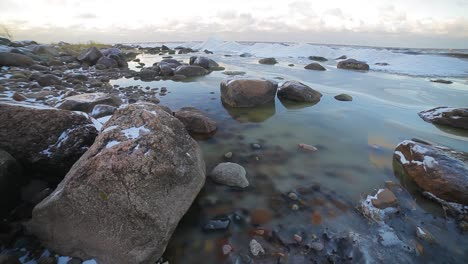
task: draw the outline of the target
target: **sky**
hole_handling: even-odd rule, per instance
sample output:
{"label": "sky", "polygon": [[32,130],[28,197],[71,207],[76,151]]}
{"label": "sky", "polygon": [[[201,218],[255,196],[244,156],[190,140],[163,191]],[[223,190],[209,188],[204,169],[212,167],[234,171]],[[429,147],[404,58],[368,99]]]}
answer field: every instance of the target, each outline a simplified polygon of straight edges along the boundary
{"label": "sky", "polygon": [[106,43],[168,42],[173,41],[203,41],[210,37],[216,37],[228,41],[263,41],[296,42],[394,47],[440,48],[468,48],[468,0],[289,0],[179,0],[175,1],[143,0],[132,1],[125,0],[0,0],[0,34],[3,26],[9,29],[15,40],[30,39],[45,43],[62,41],[83,43],[91,40]]}

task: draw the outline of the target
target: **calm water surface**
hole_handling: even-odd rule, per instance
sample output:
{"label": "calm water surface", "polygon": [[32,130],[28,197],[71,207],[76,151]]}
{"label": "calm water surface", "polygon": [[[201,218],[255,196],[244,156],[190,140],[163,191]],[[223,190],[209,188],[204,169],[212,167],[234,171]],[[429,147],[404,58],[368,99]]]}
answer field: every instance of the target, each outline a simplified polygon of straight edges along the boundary
{"label": "calm water surface", "polygon": [[[325,63],[326,73],[304,70],[307,59],[282,60],[275,66],[257,64],[257,58],[226,57],[221,54],[209,55],[228,71],[243,71],[249,76],[273,79],[280,83],[290,79],[300,81],[321,92],[323,96],[319,104],[309,105],[282,102],[277,99],[270,105],[252,109],[232,109],[223,106],[220,99],[219,83],[227,75],[217,72],[186,82],[161,81],[147,82],[130,79],[120,79],[112,82],[121,86],[167,87],[169,94],[160,97],[162,105],[167,105],[174,111],[185,106],[197,107],[218,122],[218,131],[212,138],[197,140],[203,150],[208,172],[220,162],[226,161],[223,155],[227,152],[233,152],[232,161],[245,166],[250,186],[242,190],[214,184],[209,180],[189,212],[180,223],[168,247],[165,257],[171,263],[244,263],[239,256],[248,252],[252,228],[276,229],[279,225],[289,232],[301,233],[304,237],[321,234],[326,230],[333,232],[354,232],[362,236],[367,242],[366,248],[379,254],[372,262],[461,263],[468,261],[468,237],[459,233],[453,220],[445,221],[438,207],[420,197],[412,184],[402,179],[407,191],[396,194],[402,206],[404,215],[391,220],[391,226],[402,241],[414,247],[416,243],[415,226],[422,226],[431,232],[437,242],[424,244],[424,253],[419,255],[395,245],[385,247],[379,244],[378,235],[382,230],[379,225],[369,222],[356,211],[355,207],[363,197],[385,186],[386,181],[400,182],[401,177],[394,171],[393,150],[398,143],[406,139],[419,138],[459,150],[468,151],[468,133],[460,130],[438,127],[425,122],[416,114],[420,111],[438,106],[468,107],[468,79],[453,79],[454,85],[431,83],[428,78],[386,74],[372,71],[364,73],[336,69],[334,61]],[[207,221],[220,216],[230,216],[232,221],[228,231],[206,233],[201,229]],[[293,204],[284,197],[289,191],[315,189],[314,194],[297,203],[300,210],[291,210]],[[162,59],[159,55],[140,55],[141,61],[149,65]],[[352,102],[339,102],[332,97],[344,92],[354,97]],[[318,151],[311,153],[298,150],[299,142],[316,146]],[[234,248],[229,257],[223,256],[221,247],[228,243]],[[189,55],[174,55],[176,59],[188,61]],[[250,146],[257,142],[263,147],[257,151]]]}

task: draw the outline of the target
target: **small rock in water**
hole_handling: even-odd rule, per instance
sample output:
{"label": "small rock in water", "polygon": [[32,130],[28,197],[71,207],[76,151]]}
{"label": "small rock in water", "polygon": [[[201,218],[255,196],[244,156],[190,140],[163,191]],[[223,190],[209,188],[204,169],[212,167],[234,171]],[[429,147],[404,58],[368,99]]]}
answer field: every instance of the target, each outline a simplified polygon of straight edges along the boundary
{"label": "small rock in water", "polygon": [[448,80],[438,79],[434,80],[431,80],[431,82],[446,84],[452,84],[453,82]]}
{"label": "small rock in water", "polygon": [[303,238],[297,234],[294,234],[293,239],[294,237],[294,239],[297,243],[301,243],[303,239]]}
{"label": "small rock in water", "polygon": [[310,152],[314,152],[318,150],[316,147],[309,145],[301,143],[302,144],[298,144],[298,146],[299,148]]}
{"label": "small rock in water", "polygon": [[261,59],[258,61],[260,64],[264,64],[273,65],[278,63],[276,59],[272,57],[270,58],[265,58]]}
{"label": "small rock in water", "polygon": [[338,94],[340,95],[336,95],[334,98],[339,101],[351,101],[353,100],[352,96],[351,96],[347,94]]}
{"label": "small rock in water", "polygon": [[224,255],[228,255],[232,250],[232,246],[228,245],[230,244],[225,244],[224,246],[223,244],[222,250]]}
{"label": "small rock in water", "polygon": [[255,256],[258,256],[260,254],[265,254],[265,251],[259,242],[258,242],[254,239],[252,239],[249,244],[251,253]]}
{"label": "small rock in water", "polygon": [[416,234],[419,239],[425,240],[429,242],[433,242],[434,240],[433,236],[425,229],[422,228],[418,226],[417,228],[416,226]]}
{"label": "small rock in water", "polygon": [[288,195],[288,197],[292,200],[298,200],[298,197],[296,193],[292,192],[291,191]]}
{"label": "small rock in water", "polygon": [[291,208],[291,209],[295,211],[299,210],[299,206],[297,204],[293,204]]}
{"label": "small rock in water", "polygon": [[232,152],[228,152],[224,154],[224,157],[228,159],[231,159],[233,155],[233,153]]}
{"label": "small rock in water", "polygon": [[324,247],[323,243],[319,242],[313,242],[308,245],[310,248],[315,250],[316,251],[322,251]]}
{"label": "small rock in water", "polygon": [[235,163],[227,162],[218,164],[215,168],[214,168],[210,174],[211,179],[217,183],[235,187],[245,188],[250,185],[246,177],[246,170],[240,165]]}
{"label": "small rock in water", "polygon": [[203,226],[203,230],[206,231],[222,231],[227,230],[230,224],[230,219],[228,218],[220,218],[218,219],[213,219],[209,221]]}
{"label": "small rock in water", "polygon": [[23,95],[15,92],[12,97],[14,99],[12,100],[19,101],[25,101],[27,98]]}
{"label": "small rock in water", "polygon": [[394,207],[398,202],[397,198],[396,197],[393,193],[393,192],[388,189],[385,189],[383,190],[377,194],[377,198],[376,199],[372,199],[372,204],[376,207],[380,209],[383,209],[389,207]]}
{"label": "small rock in water", "polygon": [[257,150],[262,148],[260,144],[256,143],[252,143],[251,145],[252,149]]}

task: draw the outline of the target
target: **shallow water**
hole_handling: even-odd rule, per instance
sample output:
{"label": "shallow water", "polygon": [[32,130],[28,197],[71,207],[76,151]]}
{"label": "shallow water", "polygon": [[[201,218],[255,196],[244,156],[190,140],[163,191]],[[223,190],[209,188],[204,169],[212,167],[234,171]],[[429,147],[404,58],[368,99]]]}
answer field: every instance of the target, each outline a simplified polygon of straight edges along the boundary
{"label": "shallow water", "polygon": [[[174,111],[185,106],[192,106],[203,110],[218,123],[218,131],[212,138],[197,140],[203,150],[208,173],[219,162],[225,161],[225,152],[233,152],[232,161],[244,165],[251,186],[242,190],[214,184],[209,180],[189,212],[180,223],[164,256],[172,263],[243,263],[238,256],[248,252],[248,244],[252,237],[249,233],[254,228],[274,229],[281,225],[290,231],[302,232],[304,236],[319,235],[327,228],[333,232],[356,232],[365,239],[363,243],[372,256],[370,262],[390,262],[451,263],[462,263],[468,260],[468,238],[457,230],[453,220],[445,221],[439,207],[419,196],[413,185],[403,178],[401,183],[411,194],[404,190],[396,194],[405,214],[390,221],[399,239],[414,248],[416,243],[415,226],[423,226],[435,237],[436,243],[423,243],[425,253],[419,254],[404,249],[399,245],[383,246],[378,237],[386,228],[369,222],[356,211],[355,207],[363,197],[385,186],[386,181],[400,182],[393,164],[393,150],[398,143],[406,139],[418,138],[468,152],[468,132],[436,126],[425,122],[417,115],[419,111],[439,106],[466,107],[468,102],[468,86],[464,78],[451,78],[455,82],[450,85],[429,82],[428,78],[414,77],[377,72],[356,72],[337,69],[333,61],[325,63],[326,73],[304,70],[307,59],[284,58],[275,66],[257,64],[257,58],[226,57],[221,53],[208,56],[230,71],[245,71],[247,76],[275,79],[278,83],[288,80],[300,81],[321,92],[324,96],[317,105],[305,105],[282,102],[276,99],[274,104],[252,109],[232,109],[223,106],[220,99],[219,83],[227,75],[217,72],[186,82],[161,81],[147,82],[130,79],[119,79],[111,82],[120,86],[167,87],[169,94],[160,97],[162,105],[168,106]],[[201,230],[206,221],[220,215],[234,217],[228,231],[208,233]],[[291,210],[291,204],[283,195],[295,190],[303,195],[307,205],[300,204],[300,211]],[[159,55],[139,55],[140,60],[149,65],[162,59]],[[344,92],[353,96],[353,102],[339,102],[332,97]],[[299,151],[299,142],[316,146],[318,151],[311,153]],[[224,244],[230,244],[234,251],[227,257],[221,253]],[[187,62],[191,55],[173,55]],[[254,151],[251,143],[259,143],[263,148]],[[321,189],[310,194],[306,190],[311,186]]]}

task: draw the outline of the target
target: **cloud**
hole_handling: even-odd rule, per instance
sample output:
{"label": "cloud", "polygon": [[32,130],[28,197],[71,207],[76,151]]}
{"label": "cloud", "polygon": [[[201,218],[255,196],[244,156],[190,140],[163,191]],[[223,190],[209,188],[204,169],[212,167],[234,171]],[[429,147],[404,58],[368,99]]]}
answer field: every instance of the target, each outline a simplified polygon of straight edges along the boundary
{"label": "cloud", "polygon": [[96,14],[90,13],[85,13],[75,16],[76,18],[83,19],[94,19],[98,17]]}

